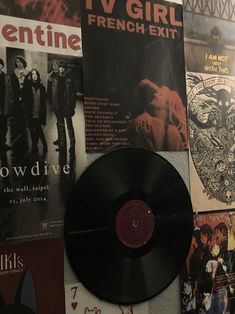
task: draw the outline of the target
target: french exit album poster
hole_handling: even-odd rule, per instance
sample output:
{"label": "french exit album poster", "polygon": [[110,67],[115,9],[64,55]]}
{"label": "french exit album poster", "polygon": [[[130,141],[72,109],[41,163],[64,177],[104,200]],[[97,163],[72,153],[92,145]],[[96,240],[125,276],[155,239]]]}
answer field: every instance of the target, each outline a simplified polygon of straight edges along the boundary
{"label": "french exit album poster", "polygon": [[25,313],[50,314],[54,313],[59,314],[65,314],[64,276],[64,248],[62,239],[48,239],[23,243],[4,245],[0,246],[0,313]]}
{"label": "french exit album poster", "polygon": [[187,71],[221,75],[235,75],[235,35],[233,30],[235,25],[234,8],[234,1],[218,1],[214,0],[210,1],[203,1],[185,0],[183,3],[184,34],[185,38],[185,61]]}
{"label": "french exit album poster", "polygon": [[[30,18],[30,13],[33,9],[31,1],[17,1],[9,7],[10,2],[4,1],[0,7],[1,13],[4,7],[5,15],[0,15],[0,28],[1,32],[0,49],[0,170],[0,242],[24,241],[58,236],[62,236],[65,202],[72,187],[81,170],[78,160],[82,148],[79,135],[83,120],[82,86],[81,73],[82,62],[81,27],[57,24],[40,20],[39,16]],[[6,15],[14,12],[26,13],[27,19]],[[42,8],[39,1],[35,1],[35,13],[39,14]],[[42,1],[50,6],[56,2]],[[53,12],[49,9],[48,14]]]}
{"label": "french exit album poster", "polygon": [[188,148],[186,109],[183,40],[182,5],[165,1],[132,1],[128,0],[116,1],[87,0],[82,2],[81,8],[84,63],[83,63],[86,146],[87,152],[104,152],[116,147],[133,145],[146,148],[155,151],[181,151]]}
{"label": "french exit album poster", "polygon": [[234,208],[235,202],[235,123],[234,119],[235,115],[235,77],[223,76],[191,72],[187,72],[187,81],[188,112],[189,120],[190,148],[190,186],[193,209],[195,212],[212,210],[227,209]]}

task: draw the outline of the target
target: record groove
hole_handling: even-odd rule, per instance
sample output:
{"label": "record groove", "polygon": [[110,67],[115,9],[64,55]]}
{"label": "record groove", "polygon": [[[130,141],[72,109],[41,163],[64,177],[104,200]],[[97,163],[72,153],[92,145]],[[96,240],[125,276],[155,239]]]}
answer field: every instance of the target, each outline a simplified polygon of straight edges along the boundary
{"label": "record groove", "polygon": [[123,148],[111,152],[96,160],[82,175],[75,186],[67,202],[64,231],[66,252],[70,263],[79,280],[94,294],[100,298],[118,304],[132,304],[144,301],[158,294],[172,282],[179,272],[186,258],[191,242],[193,223],[192,207],[188,191],[180,175],[171,164],[158,154],[139,148]]}

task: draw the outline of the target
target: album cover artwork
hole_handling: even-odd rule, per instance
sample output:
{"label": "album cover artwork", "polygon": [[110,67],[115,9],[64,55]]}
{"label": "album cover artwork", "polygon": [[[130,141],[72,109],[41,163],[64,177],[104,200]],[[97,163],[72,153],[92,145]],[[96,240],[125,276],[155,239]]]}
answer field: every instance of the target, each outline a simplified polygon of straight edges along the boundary
{"label": "album cover artwork", "polygon": [[116,314],[149,314],[149,309],[148,302],[143,302],[139,304],[126,306],[113,304],[99,299],[92,294],[80,283],[72,284],[65,285],[65,296],[66,310],[66,314],[111,314],[109,313]]}
{"label": "album cover artwork", "polygon": [[181,303],[182,313],[199,314],[211,314],[220,313],[233,314],[235,310],[235,261],[234,257],[235,241],[235,212],[218,212],[216,213],[199,214],[194,216],[194,231],[190,250],[183,269],[180,276],[181,280]]}
{"label": "album cover artwork", "polygon": [[62,239],[50,239],[46,240],[42,240],[25,243],[5,245],[0,247],[0,313],[15,313],[50,314],[54,313],[59,314],[65,314],[64,279],[64,252]]}
{"label": "album cover artwork", "polygon": [[86,134],[86,146],[87,152],[103,152],[118,146],[134,146],[143,147],[155,151],[181,151],[187,149],[188,145],[186,115],[185,82],[183,44],[182,5],[163,1],[104,1],[97,1],[83,1],[81,7],[84,62],[84,99]]}
{"label": "album cover artwork", "polygon": [[80,0],[17,0],[1,0],[0,5],[0,14],[28,19],[32,19],[47,22],[67,25],[80,27]]}
{"label": "album cover artwork", "polygon": [[235,75],[235,35],[233,30],[235,25],[234,8],[234,1],[218,1],[214,0],[201,2],[202,1],[185,0],[183,6],[185,49],[185,61],[187,71],[223,75]]}
{"label": "album cover artwork", "polygon": [[199,211],[234,208],[235,200],[235,122],[235,81],[234,77],[229,77],[195,73],[187,73],[187,87],[190,145],[190,181],[191,197],[194,211]]}
{"label": "album cover artwork", "polygon": [[80,44],[81,32],[80,28],[72,27],[16,18],[0,15],[0,25],[2,36],[0,50],[0,180],[0,241],[18,241],[43,237],[53,237],[62,235],[65,200],[78,175],[78,130],[83,111],[81,99],[81,48]]}

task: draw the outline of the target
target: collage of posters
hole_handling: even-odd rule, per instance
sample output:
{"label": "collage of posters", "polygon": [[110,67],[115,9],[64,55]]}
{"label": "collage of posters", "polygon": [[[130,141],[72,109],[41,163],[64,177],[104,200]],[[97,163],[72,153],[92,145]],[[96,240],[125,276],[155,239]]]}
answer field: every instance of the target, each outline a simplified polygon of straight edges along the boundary
{"label": "collage of posters", "polygon": [[235,36],[233,32],[228,30],[235,25],[233,19],[229,16],[230,5],[227,1],[221,9],[216,5],[217,1],[212,1],[212,6],[214,3],[214,11],[210,11],[207,6],[194,5],[194,1],[189,0],[184,2],[184,25],[185,47],[186,81],[187,90],[190,148],[190,173],[191,195],[195,212],[211,210],[234,208],[235,202],[234,186],[235,178],[235,83]]}
{"label": "collage of posters", "polygon": [[[86,1],[60,0],[1,0],[0,8],[0,213],[0,311],[26,311],[38,314],[91,313],[147,314],[150,310],[148,302],[135,306],[112,306],[89,294],[80,283],[65,285],[63,267],[64,256],[63,229],[66,198],[82,172],[81,160],[87,162],[87,153],[105,153],[118,147],[137,146],[156,152],[189,152],[189,174],[191,198],[195,214],[192,244],[181,275],[181,313],[192,314],[235,314],[235,92],[235,34],[232,30],[235,25],[235,0],[219,1],[184,0],[182,6],[180,1],[148,0],[125,1],[115,0]],[[80,141],[80,132],[84,127],[85,139],[84,148]]]}
{"label": "collage of posters", "polygon": [[235,240],[235,36],[232,30],[235,26],[234,11],[234,1],[219,2],[215,1],[205,2],[184,0],[184,28],[186,79],[190,150],[189,161],[189,171],[191,198],[194,212],[194,228],[191,246],[187,259],[181,274],[181,312],[191,314],[235,314],[235,269],[234,264]]}
{"label": "collage of posters", "polygon": [[64,261],[63,224],[66,198],[81,171],[80,145],[79,130],[83,120],[81,67],[82,59],[80,12],[79,6],[73,1],[56,1],[28,0],[4,1],[0,2],[0,28],[1,32],[0,49],[0,241],[0,313],[65,314]]}

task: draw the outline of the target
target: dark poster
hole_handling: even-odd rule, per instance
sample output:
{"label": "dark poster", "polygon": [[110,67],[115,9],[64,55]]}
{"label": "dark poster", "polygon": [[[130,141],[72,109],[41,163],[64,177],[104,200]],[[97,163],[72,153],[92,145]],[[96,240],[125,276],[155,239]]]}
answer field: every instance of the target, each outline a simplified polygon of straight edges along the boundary
{"label": "dark poster", "polygon": [[189,0],[185,0],[183,5],[184,9],[184,25],[185,49],[186,71],[222,75],[229,75],[234,76],[235,72],[234,62],[235,60],[235,43],[234,28],[235,24],[234,7],[234,1],[218,1],[214,0],[210,1]]}
{"label": "dark poster", "polygon": [[42,314],[53,314],[51,313],[61,314],[65,314],[64,287],[64,252],[62,239],[50,239],[52,240],[35,241],[22,244],[1,246],[0,249],[0,313],[19,313]]}
{"label": "dark poster", "polygon": [[96,1],[88,0],[82,2],[82,25],[84,68],[84,92],[86,127],[86,147],[88,152],[99,152],[106,151],[114,147],[131,145],[143,147],[155,151],[179,151],[187,148],[187,134],[183,46],[182,5],[160,1],[142,1],[138,0],[132,1],[128,0],[122,1]]}
{"label": "dark poster", "polygon": [[221,212],[219,213],[209,213],[196,215],[194,219],[194,231],[190,250],[184,267],[181,274],[181,297],[182,313],[199,314],[214,314],[221,313],[233,314],[235,310],[235,261],[234,257],[235,241],[235,212]]}

